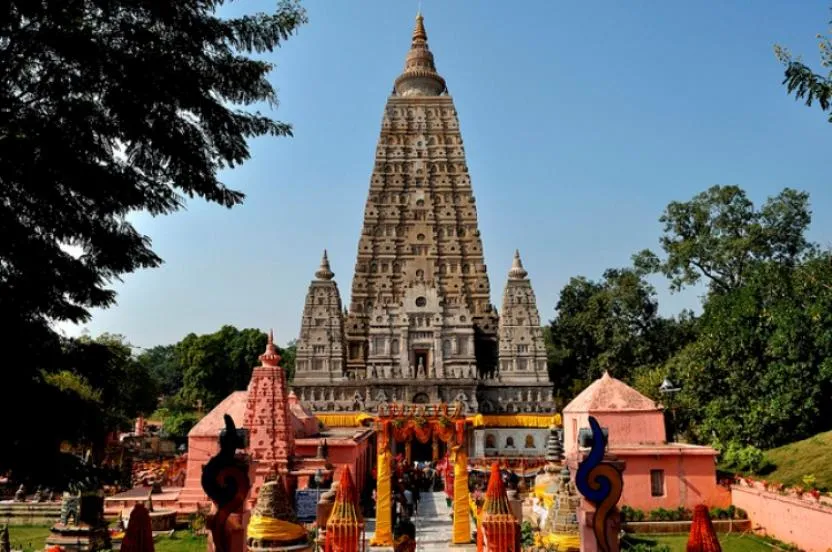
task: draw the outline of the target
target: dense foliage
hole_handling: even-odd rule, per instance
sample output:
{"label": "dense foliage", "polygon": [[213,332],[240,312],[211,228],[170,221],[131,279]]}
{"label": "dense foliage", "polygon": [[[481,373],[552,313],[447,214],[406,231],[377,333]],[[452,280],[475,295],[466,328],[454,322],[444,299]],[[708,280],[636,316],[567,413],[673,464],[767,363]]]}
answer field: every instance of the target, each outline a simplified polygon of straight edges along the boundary
{"label": "dense foliage", "polygon": [[[821,250],[805,238],[811,219],[808,194],[787,188],[757,208],[742,189],[715,186],[685,202],[671,202],[660,219],[665,229],[660,241],[664,256],[645,250],[634,256],[634,269],[608,271],[599,283],[574,277],[562,291],[549,336],[549,362],[554,381],[568,397],[606,370],[667,405],[672,401],[657,390],[666,376],[682,390],[672,398],[673,423],[677,433],[697,442],[712,443],[722,449],[739,470],[754,471],[763,461],[752,453],[800,439],[832,427],[832,289],[832,252]],[[659,317],[656,296],[644,277],[652,271],[667,277],[673,290],[705,280],[709,285],[700,317],[686,313],[674,319]]]}
{"label": "dense foliage", "polygon": [[100,431],[142,411],[141,400],[111,407],[113,382],[125,385],[124,398],[138,392],[127,383],[142,366],[125,361],[115,345],[64,339],[52,329],[55,322],[88,320],[90,308],[111,306],[116,298],[110,284],[124,274],[162,263],[149,244],[127,219],[130,212],[145,211],[160,216],[183,208],[186,197],[199,197],[231,208],[243,200],[243,193],[227,188],[219,179],[219,170],[239,165],[250,156],[246,140],[261,135],[290,135],[289,125],[243,109],[252,104],[276,105],[276,92],[266,78],[272,66],[247,54],[274,50],[305,21],[305,11],[293,2],[280,2],[274,11],[224,20],[214,13],[224,0],[140,2],[122,0],[10,1],[0,6],[0,318],[4,351],[14,351],[3,373],[3,388],[54,415],[37,415],[33,408],[21,416],[18,401],[0,400],[0,419],[15,421],[4,426],[4,446],[0,447],[0,473],[11,467],[17,476],[42,472],[54,465],[59,443],[65,439],[96,439]]}
{"label": "dense foliage", "polygon": [[619,379],[632,380],[638,373],[660,365],[693,337],[691,314],[685,312],[677,319],[662,318],[658,314],[658,304],[654,288],[648,283],[643,272],[632,268],[607,270],[600,281],[592,281],[582,277],[572,278],[562,291],[556,307],[557,315],[546,332],[550,374],[559,401],[563,404],[606,370]]}

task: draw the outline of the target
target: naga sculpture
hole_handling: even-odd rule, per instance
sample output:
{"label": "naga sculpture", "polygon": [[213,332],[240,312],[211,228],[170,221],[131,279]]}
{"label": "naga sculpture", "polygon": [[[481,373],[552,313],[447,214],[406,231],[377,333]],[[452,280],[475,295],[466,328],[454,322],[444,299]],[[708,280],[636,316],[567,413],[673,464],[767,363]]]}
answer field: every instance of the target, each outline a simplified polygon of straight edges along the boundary
{"label": "naga sculpture", "polygon": [[575,480],[576,487],[583,496],[596,507],[593,523],[593,529],[599,548],[602,552],[610,552],[615,549],[614,543],[617,536],[608,531],[608,522],[622,493],[623,487],[623,479],[620,471],[608,463],[603,462],[607,443],[603,432],[597,420],[589,415],[589,422],[593,439],[592,445],[588,456],[579,464]]}
{"label": "naga sculpture", "polygon": [[245,448],[246,444],[244,438],[239,434],[231,416],[224,414],[225,429],[220,436],[220,451],[204,465],[201,480],[202,487],[207,495],[216,504],[217,512],[209,524],[217,552],[230,552],[225,535],[226,524],[232,514],[241,510],[244,504],[250,488],[247,462],[236,457],[236,450]]}

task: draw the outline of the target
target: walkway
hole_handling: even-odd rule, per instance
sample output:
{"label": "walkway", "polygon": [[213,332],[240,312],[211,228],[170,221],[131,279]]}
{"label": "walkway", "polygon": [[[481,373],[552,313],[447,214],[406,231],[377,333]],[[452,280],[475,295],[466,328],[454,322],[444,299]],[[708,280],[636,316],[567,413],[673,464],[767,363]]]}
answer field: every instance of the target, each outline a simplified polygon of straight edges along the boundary
{"label": "walkway", "polygon": [[[447,505],[444,492],[437,492],[433,493],[422,493],[418,513],[413,519],[416,531],[417,552],[440,552],[477,550],[475,545],[463,545],[455,546],[451,545],[452,525],[451,510]],[[370,527],[367,527],[369,541],[370,535]]]}

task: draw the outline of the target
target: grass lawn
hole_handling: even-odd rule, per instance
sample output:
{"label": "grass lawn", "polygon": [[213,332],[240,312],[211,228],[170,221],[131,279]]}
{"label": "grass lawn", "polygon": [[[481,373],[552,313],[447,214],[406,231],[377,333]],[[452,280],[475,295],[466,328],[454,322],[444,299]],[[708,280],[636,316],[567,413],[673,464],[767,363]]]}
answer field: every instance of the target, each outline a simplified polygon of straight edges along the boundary
{"label": "grass lawn", "polygon": [[832,455],[832,431],[818,434],[805,440],[792,443],[765,452],[766,456],[775,466],[775,470],[757,477],[771,481],[775,481],[788,485],[803,485],[803,476],[814,475],[816,479],[815,483],[820,489],[832,490],[832,464],[829,460]]}
{"label": "grass lawn", "polygon": [[[46,539],[49,534],[49,527],[41,526],[10,526],[9,530],[12,549],[30,552],[39,552],[44,549]],[[178,531],[171,537],[160,537],[155,540],[155,551],[160,552],[204,552],[207,541],[206,537],[195,537],[188,531]]]}
{"label": "grass lawn", "polygon": [[[776,552],[780,548],[774,548],[753,536],[733,533],[735,534],[720,534],[719,537],[723,552]],[[642,542],[649,545],[667,545],[671,552],[685,552],[688,535],[642,535],[635,538],[630,538],[632,543]],[[626,552],[627,548],[622,548]]]}

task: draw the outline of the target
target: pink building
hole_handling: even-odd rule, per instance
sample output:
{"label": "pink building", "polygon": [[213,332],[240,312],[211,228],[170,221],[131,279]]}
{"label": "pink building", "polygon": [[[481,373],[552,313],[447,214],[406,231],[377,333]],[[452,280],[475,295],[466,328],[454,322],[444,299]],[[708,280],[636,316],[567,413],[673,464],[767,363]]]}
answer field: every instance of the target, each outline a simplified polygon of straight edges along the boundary
{"label": "pink building", "polygon": [[588,417],[593,415],[609,433],[608,442],[609,451],[626,462],[623,493],[619,504],[647,511],[660,507],[668,509],[684,506],[691,509],[698,504],[704,503],[710,506],[725,506],[730,504],[730,493],[716,484],[716,450],[710,447],[667,442],[663,412],[660,406],[630,387],[606,373],[583,391],[563,409],[564,447],[567,460],[572,466],[577,462],[579,449],[578,437],[581,428],[589,428]]}
{"label": "pink building", "polygon": [[[279,364],[279,358],[270,333],[266,351],[260,356],[261,366],[255,367],[247,390],[233,392],[215,407],[193,427],[188,436],[188,456],[184,487],[166,487],[161,494],[153,495],[154,504],[162,508],[172,508],[183,514],[212,505],[201,486],[202,466],[219,451],[219,433],[225,427],[223,415],[229,414],[237,427],[249,430],[249,453],[252,458],[252,489],[248,499],[252,505],[264,480],[272,473],[284,475],[292,487],[305,488],[319,469],[333,482],[347,465],[354,475],[358,492],[362,490],[372,466],[373,452],[372,428],[341,428],[320,430],[318,421],[298,400],[293,392],[288,392],[283,371]],[[107,513],[117,513],[147,499],[148,488],[135,488],[106,499],[105,506]],[[328,453],[325,459],[317,457],[320,445],[325,442]]]}

